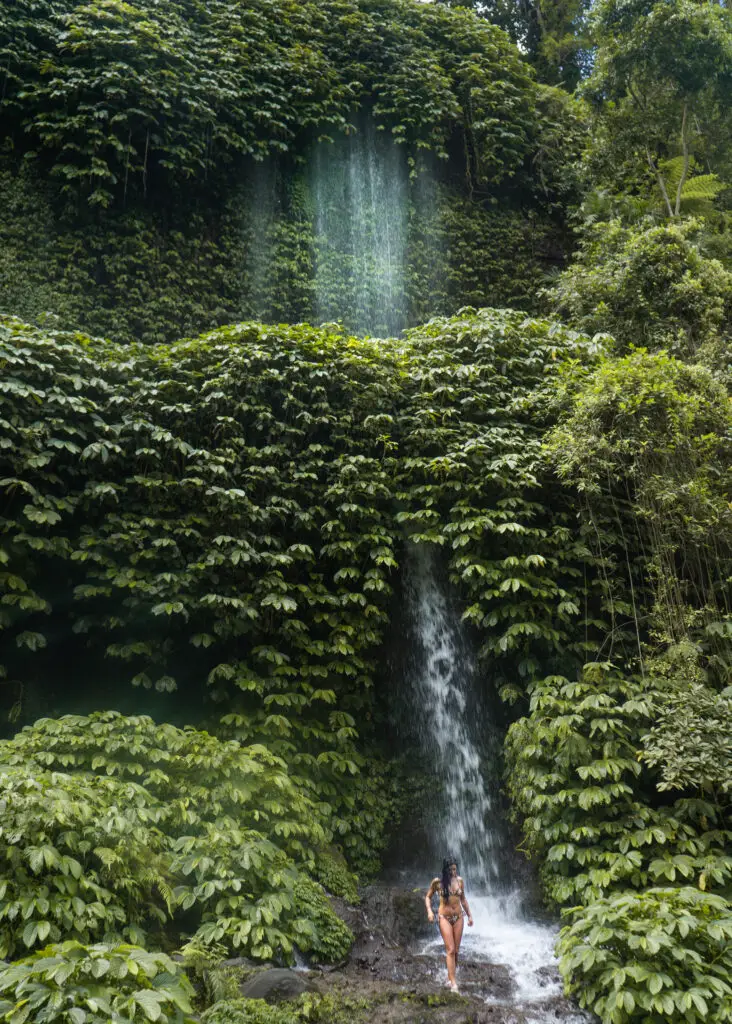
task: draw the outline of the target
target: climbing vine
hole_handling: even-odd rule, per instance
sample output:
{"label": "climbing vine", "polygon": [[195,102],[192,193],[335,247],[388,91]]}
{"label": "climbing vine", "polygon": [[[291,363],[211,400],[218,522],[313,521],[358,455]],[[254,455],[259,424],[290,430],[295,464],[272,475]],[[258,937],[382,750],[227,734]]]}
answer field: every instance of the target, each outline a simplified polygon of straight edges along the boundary
{"label": "climbing vine", "polygon": [[[533,305],[544,277],[566,250],[565,209],[574,187],[565,167],[577,159],[584,132],[580,110],[548,87],[538,87],[504,34],[471,13],[405,0],[329,0],[328,4],[257,0],[245,8],[220,0],[202,7],[175,1],[163,10],[152,0],[131,5],[113,0],[78,5],[61,0],[21,1],[0,13],[0,311],[73,329],[125,341],[168,342],[242,319],[287,322],[337,320],[364,331],[342,253],[333,267],[324,266],[309,179],[317,150],[375,135],[399,154],[410,182],[404,197],[409,228],[400,324],[416,325],[435,313],[450,314],[465,304]],[[394,333],[373,322],[369,333]],[[314,300],[316,266],[322,300]]]}
{"label": "climbing vine", "polygon": [[[165,342],[244,319],[255,318],[272,323],[339,319],[352,328],[359,314],[352,287],[342,269],[343,253],[317,266],[320,307],[315,303],[316,231],[311,188],[306,177],[269,163],[222,196],[189,198],[167,211],[162,198],[155,211],[144,205],[105,212],[103,220],[91,224],[72,209],[57,210],[53,186],[28,165],[17,169],[5,160],[0,178],[3,211],[0,217],[0,309],[30,321],[50,322],[121,341]],[[511,208],[471,200],[428,176],[406,195],[407,230],[402,322],[414,325],[437,313],[448,314],[466,304],[533,307],[562,233],[544,211],[527,212],[518,204]],[[374,324],[371,334],[389,333]]]}
{"label": "climbing vine", "polygon": [[574,484],[589,547],[595,554],[608,628],[601,650],[606,659],[586,663],[579,675],[553,674],[531,684],[530,713],[512,725],[508,735],[509,790],[523,823],[528,851],[539,855],[546,888],[553,900],[568,907],[569,921],[560,938],[561,966],[570,991],[607,1022],[727,1019],[730,995],[726,974],[732,870],[729,785],[730,746],[722,718],[728,702],[732,650],[728,583],[732,566],[732,521],[730,517],[729,401],[725,390],[709,371],[659,354],[636,353],[589,368],[570,367],[560,394],[560,422],[547,436],[546,451],[561,478]]}
{"label": "climbing vine", "polygon": [[517,171],[527,154],[537,120],[530,79],[524,64],[501,32],[471,15],[405,2],[331,0],[327,3],[295,3],[290,0],[257,0],[244,10],[224,0],[200,7],[172,1],[164,12],[147,0],[131,5],[112,0],[81,5],[48,0],[40,4],[23,2],[6,9],[0,21],[0,64],[5,72],[1,102],[7,134],[21,146],[24,132],[52,159],[55,176],[94,205],[107,206],[117,197],[146,192],[162,179],[185,180],[216,172],[243,156],[256,158],[302,149],[303,140],[349,129],[354,108],[370,106],[377,121],[400,141],[426,147],[445,157],[454,125],[462,122],[470,143],[466,173],[478,183],[489,184]]}

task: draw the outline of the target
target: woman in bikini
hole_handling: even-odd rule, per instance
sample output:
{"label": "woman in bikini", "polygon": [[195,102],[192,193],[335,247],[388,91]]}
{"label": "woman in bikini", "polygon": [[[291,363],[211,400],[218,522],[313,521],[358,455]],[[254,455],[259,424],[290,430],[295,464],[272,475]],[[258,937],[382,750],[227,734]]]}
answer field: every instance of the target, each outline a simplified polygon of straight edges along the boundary
{"label": "woman in bikini", "polygon": [[437,914],[440,930],[445,946],[449,988],[454,992],[458,991],[455,973],[464,924],[463,916],[467,917],[469,926],[473,926],[473,920],[467,900],[465,896],[463,879],[458,875],[458,867],[455,858],[448,857],[443,862],[442,876],[433,879],[425,898],[428,920],[433,924],[435,917],[431,902],[434,895],[439,892],[440,900]]}

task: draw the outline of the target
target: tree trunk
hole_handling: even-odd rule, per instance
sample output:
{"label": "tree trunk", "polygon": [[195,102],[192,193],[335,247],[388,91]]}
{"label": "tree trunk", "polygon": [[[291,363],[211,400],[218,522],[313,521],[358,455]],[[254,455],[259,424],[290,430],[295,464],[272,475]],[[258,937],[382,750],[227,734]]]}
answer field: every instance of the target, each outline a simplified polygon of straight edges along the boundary
{"label": "tree trunk", "polygon": [[646,153],[649,166],[655,175],[664,200],[669,218],[674,218],[674,213],[670,201],[663,176],[651,156],[650,149],[646,146]]}
{"label": "tree trunk", "polygon": [[690,165],[690,155],[689,151],[687,130],[688,120],[688,104],[686,101],[683,108],[681,132],[681,136],[683,156],[683,166],[676,193],[676,198],[674,212],[674,216],[678,217],[680,212],[683,187],[687,179]]}

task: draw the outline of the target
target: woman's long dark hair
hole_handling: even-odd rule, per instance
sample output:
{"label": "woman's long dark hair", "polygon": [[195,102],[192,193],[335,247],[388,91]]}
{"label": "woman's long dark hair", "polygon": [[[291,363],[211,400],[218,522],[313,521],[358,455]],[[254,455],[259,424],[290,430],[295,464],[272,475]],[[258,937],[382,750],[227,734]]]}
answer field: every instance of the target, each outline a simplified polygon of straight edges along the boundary
{"label": "woman's long dark hair", "polygon": [[450,870],[451,865],[455,864],[458,875],[459,873],[459,866],[456,858],[452,857],[446,857],[443,861],[441,883],[442,897],[447,898],[450,894],[451,877]]}

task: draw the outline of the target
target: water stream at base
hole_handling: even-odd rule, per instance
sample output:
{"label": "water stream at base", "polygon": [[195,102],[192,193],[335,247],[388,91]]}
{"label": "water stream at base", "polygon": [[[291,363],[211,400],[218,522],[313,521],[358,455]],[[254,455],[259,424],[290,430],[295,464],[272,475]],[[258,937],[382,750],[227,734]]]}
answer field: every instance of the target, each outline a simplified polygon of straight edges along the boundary
{"label": "water stream at base", "polygon": [[[553,948],[558,928],[531,918],[524,908],[524,895],[511,869],[511,845],[499,807],[497,780],[492,782],[488,769],[501,741],[474,685],[475,667],[458,612],[449,604],[432,547],[410,544],[407,554],[407,607],[413,651],[410,702],[416,712],[419,743],[426,760],[434,766],[435,775],[442,783],[431,804],[424,879],[433,876],[446,852],[458,858],[474,920],[474,928],[465,927],[460,954],[471,960],[508,966],[516,987],[511,1002],[519,1004],[526,1019],[546,1020],[540,1005],[561,994]],[[438,934],[423,947],[422,953],[443,957],[443,943]],[[566,1024],[590,1019],[579,1011],[551,1017]]]}

